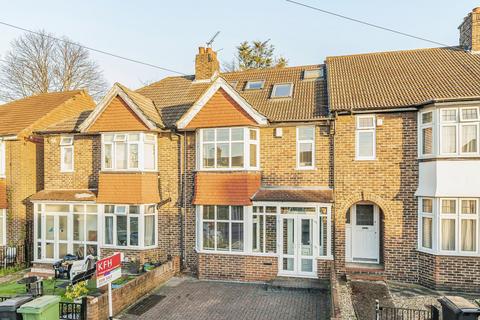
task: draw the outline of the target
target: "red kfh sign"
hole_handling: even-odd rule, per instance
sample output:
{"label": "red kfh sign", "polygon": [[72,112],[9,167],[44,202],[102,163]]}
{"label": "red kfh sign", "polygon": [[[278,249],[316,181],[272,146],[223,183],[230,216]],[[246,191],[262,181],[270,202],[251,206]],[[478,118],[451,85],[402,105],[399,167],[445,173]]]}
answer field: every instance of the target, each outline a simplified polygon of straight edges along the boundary
{"label": "red kfh sign", "polygon": [[100,287],[113,281],[121,277],[121,253],[116,253],[113,255],[100,260],[96,264],[96,269],[97,287]]}

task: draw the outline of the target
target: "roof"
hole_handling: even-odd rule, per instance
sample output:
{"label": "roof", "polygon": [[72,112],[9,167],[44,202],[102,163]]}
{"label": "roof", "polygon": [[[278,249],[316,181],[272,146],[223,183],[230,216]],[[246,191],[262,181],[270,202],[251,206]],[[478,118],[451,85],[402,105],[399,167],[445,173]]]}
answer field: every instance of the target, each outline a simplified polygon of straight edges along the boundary
{"label": "roof", "polygon": [[159,203],[160,199],[158,189],[158,175],[155,173],[101,173],[99,177],[98,196],[97,203],[126,204],[148,204]]}
{"label": "roof", "polygon": [[83,92],[82,90],[76,90],[74,91],[60,92],[44,93],[18,100],[16,100],[0,106],[0,135],[15,135],[26,129],[34,124],[41,118],[56,108],[77,95]]}
{"label": "roof", "polygon": [[89,110],[81,113],[74,117],[57,123],[45,129],[44,132],[55,133],[68,133],[79,132],[79,127],[82,122],[89,116],[92,111],[93,110]]}
{"label": "roof", "polygon": [[[225,73],[219,75],[229,83],[237,82],[234,88],[253,108],[273,122],[313,120],[324,118],[328,115],[326,93],[326,80],[303,80],[303,71],[323,68],[323,65],[310,65],[308,66],[259,69]],[[167,127],[174,127],[175,124],[195,103],[211,85],[211,82],[194,82],[194,76],[167,77],[167,78],[135,91],[153,101]],[[289,98],[269,98],[274,84],[293,82],[293,96]],[[247,81],[254,81],[257,80],[265,80],[264,89],[258,90],[244,90]]]}
{"label": "roof", "polygon": [[30,197],[31,201],[96,201],[96,192],[92,190],[86,189],[77,189],[75,190],[43,190],[38,192]]}
{"label": "roof", "polygon": [[422,49],[374,53],[344,56],[328,57],[326,61],[329,99],[329,104],[332,111],[347,110],[359,110],[407,107],[423,103],[428,100],[462,97],[480,96],[480,55],[467,52],[455,47]]}
{"label": "roof", "polygon": [[287,202],[333,202],[333,190],[303,189],[260,189],[252,198],[253,201],[264,201]]}
{"label": "roof", "polygon": [[203,172],[197,172],[195,179],[195,192],[193,204],[198,205],[251,205],[251,198],[260,187],[261,177],[260,173],[233,172],[227,173]]}
{"label": "roof", "polygon": [[8,208],[8,204],[7,193],[6,183],[5,179],[0,179],[0,209],[4,209]]}

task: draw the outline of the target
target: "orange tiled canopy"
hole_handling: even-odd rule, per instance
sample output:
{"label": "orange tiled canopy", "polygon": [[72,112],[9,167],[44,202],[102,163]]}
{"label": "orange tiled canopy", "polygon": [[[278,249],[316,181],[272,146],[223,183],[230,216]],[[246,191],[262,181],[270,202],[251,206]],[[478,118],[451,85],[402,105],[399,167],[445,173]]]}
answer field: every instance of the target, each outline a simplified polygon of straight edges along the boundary
{"label": "orange tiled canopy", "polygon": [[158,187],[158,178],[156,173],[101,173],[99,179],[99,183],[97,201],[99,203],[124,204],[142,204],[159,203],[160,199]]}
{"label": "orange tiled canopy", "polygon": [[222,173],[200,172],[196,174],[195,189],[195,195],[193,203],[196,205],[252,205],[251,198],[260,187],[261,178],[259,173],[247,173],[243,172],[237,173]]}

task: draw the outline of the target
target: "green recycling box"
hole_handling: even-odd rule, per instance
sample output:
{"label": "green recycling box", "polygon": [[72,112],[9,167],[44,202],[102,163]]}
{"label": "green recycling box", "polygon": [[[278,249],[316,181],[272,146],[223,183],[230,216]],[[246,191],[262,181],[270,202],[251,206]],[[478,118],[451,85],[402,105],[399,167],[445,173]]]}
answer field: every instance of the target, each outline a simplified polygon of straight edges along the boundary
{"label": "green recycling box", "polygon": [[16,312],[23,314],[23,320],[46,320],[59,319],[59,308],[60,296],[51,296],[47,295],[38,298],[34,300],[22,305]]}

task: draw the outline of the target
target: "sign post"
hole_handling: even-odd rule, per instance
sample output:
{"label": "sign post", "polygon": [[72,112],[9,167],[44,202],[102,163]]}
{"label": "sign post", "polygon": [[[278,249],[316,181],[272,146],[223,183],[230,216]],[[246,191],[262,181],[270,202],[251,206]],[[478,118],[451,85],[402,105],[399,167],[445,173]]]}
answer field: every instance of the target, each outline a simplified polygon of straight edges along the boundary
{"label": "sign post", "polygon": [[101,287],[108,284],[108,295],[109,317],[110,320],[113,318],[112,295],[111,283],[115,280],[121,277],[121,253],[115,253],[114,255],[104,258],[98,261],[96,265],[96,276],[97,288]]}

